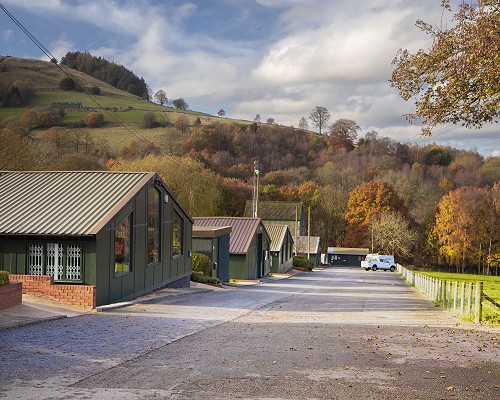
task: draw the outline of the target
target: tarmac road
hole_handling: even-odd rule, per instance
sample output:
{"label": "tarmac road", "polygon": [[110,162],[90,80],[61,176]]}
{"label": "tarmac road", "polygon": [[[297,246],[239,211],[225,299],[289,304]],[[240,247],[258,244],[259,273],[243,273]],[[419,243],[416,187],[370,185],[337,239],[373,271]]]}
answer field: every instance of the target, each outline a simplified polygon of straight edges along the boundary
{"label": "tarmac road", "polygon": [[328,268],[254,286],[218,289],[207,292],[174,297],[155,294],[127,307],[0,331],[0,397],[32,399],[330,399],[500,399],[500,338],[498,329],[470,325],[435,307],[414,289],[406,285],[397,273],[364,271],[359,268]]}

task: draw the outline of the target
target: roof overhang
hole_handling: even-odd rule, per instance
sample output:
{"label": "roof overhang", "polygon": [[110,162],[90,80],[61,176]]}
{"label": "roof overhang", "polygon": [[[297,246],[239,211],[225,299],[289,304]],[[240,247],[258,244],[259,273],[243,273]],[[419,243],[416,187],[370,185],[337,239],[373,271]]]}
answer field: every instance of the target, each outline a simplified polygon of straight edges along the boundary
{"label": "roof overhang", "polygon": [[232,231],[232,227],[230,226],[219,227],[203,226],[193,226],[192,231],[192,238],[214,238],[230,234]]}

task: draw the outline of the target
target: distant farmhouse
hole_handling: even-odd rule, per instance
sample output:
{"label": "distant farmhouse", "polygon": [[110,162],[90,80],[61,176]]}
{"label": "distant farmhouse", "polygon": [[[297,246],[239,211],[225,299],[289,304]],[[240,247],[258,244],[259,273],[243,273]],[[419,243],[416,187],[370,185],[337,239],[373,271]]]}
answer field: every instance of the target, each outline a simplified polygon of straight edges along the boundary
{"label": "distant farmhouse", "polygon": [[161,287],[189,286],[191,270],[192,220],[177,201],[171,191],[156,173],[122,172],[0,172],[0,266],[10,273],[11,281],[23,281],[23,292],[48,297],[85,308],[91,308],[133,298]]}
{"label": "distant farmhouse", "polygon": [[51,107],[53,108],[72,109],[79,109],[83,108],[83,107],[82,103],[78,102],[52,102]]}

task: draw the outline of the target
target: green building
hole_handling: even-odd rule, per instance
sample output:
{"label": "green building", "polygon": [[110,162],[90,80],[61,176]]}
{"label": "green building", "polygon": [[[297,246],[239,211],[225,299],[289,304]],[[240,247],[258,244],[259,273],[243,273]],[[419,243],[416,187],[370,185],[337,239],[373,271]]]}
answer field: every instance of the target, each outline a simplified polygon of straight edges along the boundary
{"label": "green building", "polygon": [[194,217],[194,224],[195,229],[202,227],[231,227],[229,246],[229,279],[252,280],[256,280],[268,274],[270,270],[270,238],[260,218],[230,217]]}
{"label": "green building", "polygon": [[0,172],[0,268],[11,272],[11,280],[22,280],[28,288],[40,281],[42,277],[50,277],[50,285],[33,289],[38,294],[44,295],[67,302],[66,292],[74,291],[70,303],[79,304],[72,299],[88,292],[94,297],[93,307],[130,299],[162,287],[189,286],[191,268],[192,220],[157,174],[132,172]]}

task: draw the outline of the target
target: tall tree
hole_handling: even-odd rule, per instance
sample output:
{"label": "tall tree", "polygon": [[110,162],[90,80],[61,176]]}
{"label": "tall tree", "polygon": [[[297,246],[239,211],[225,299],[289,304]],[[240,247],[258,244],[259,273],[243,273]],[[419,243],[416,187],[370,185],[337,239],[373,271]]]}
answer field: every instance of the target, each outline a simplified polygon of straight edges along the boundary
{"label": "tall tree", "polygon": [[339,119],[332,124],[330,128],[330,137],[331,137],[333,146],[337,148],[344,148],[350,151],[354,149],[354,144],[357,138],[357,132],[361,129],[358,124],[354,121],[349,119]]}
{"label": "tall tree", "polygon": [[172,103],[176,109],[184,110],[188,110],[189,109],[189,105],[183,98],[179,98],[174,100],[173,99]]}
{"label": "tall tree", "polygon": [[[500,6],[498,0],[477,0],[477,5],[463,0],[454,16],[455,25],[445,30],[420,20],[415,24],[433,40],[432,47],[426,51],[421,49],[412,55],[408,50],[399,50],[393,61],[394,69],[390,85],[397,89],[404,100],[415,99],[416,112],[406,116],[410,121],[422,119],[424,124],[423,132],[430,135],[433,127],[444,123],[461,124],[466,126],[479,128],[486,122],[498,121],[500,114],[500,82],[498,73],[500,62]],[[449,0],[444,0],[443,5],[448,12],[453,12]]]}
{"label": "tall tree", "polygon": [[434,231],[438,239],[439,247],[439,252],[449,264],[456,266],[458,272],[465,272],[467,267],[481,267],[486,261],[487,255],[498,250],[500,244],[499,225],[498,227],[499,215],[495,207],[491,189],[474,187],[462,187],[451,192],[443,197],[439,203],[435,223]]}
{"label": "tall tree", "polygon": [[399,213],[394,211],[383,212],[374,217],[371,223],[372,235],[374,247],[379,252],[386,254],[392,254],[401,257],[406,257],[410,255],[415,244],[416,244],[417,234],[410,226],[410,221]]}
{"label": "tall tree", "polygon": [[348,202],[348,209],[345,215],[345,218],[348,224],[346,241],[348,245],[357,246],[363,245],[367,247],[370,243],[370,238],[371,230],[370,225],[373,219],[378,215],[385,212],[395,211],[405,216],[407,215],[407,211],[402,201],[391,186],[385,182],[377,181],[371,181],[360,184],[350,192]]}
{"label": "tall tree", "polygon": [[181,204],[185,207],[189,214],[193,216],[208,216],[216,214],[221,197],[221,191],[217,178],[213,172],[205,168],[202,163],[195,161],[188,157],[175,157],[164,155],[149,155],[144,158],[131,161],[118,160],[112,170],[123,171],[134,171],[157,172],[173,191]]}
{"label": "tall tree", "polygon": [[308,130],[309,128],[307,121],[305,118],[306,117],[302,117],[299,122],[298,127],[299,129],[304,130]]}
{"label": "tall tree", "polygon": [[322,106],[316,106],[311,112],[308,118],[312,121],[313,125],[319,129],[319,134],[322,134],[322,129],[327,126],[328,123],[331,116],[331,115],[327,108],[326,108]]}
{"label": "tall tree", "polygon": [[158,90],[154,95],[155,100],[162,106],[168,101],[166,93],[162,90]]}

